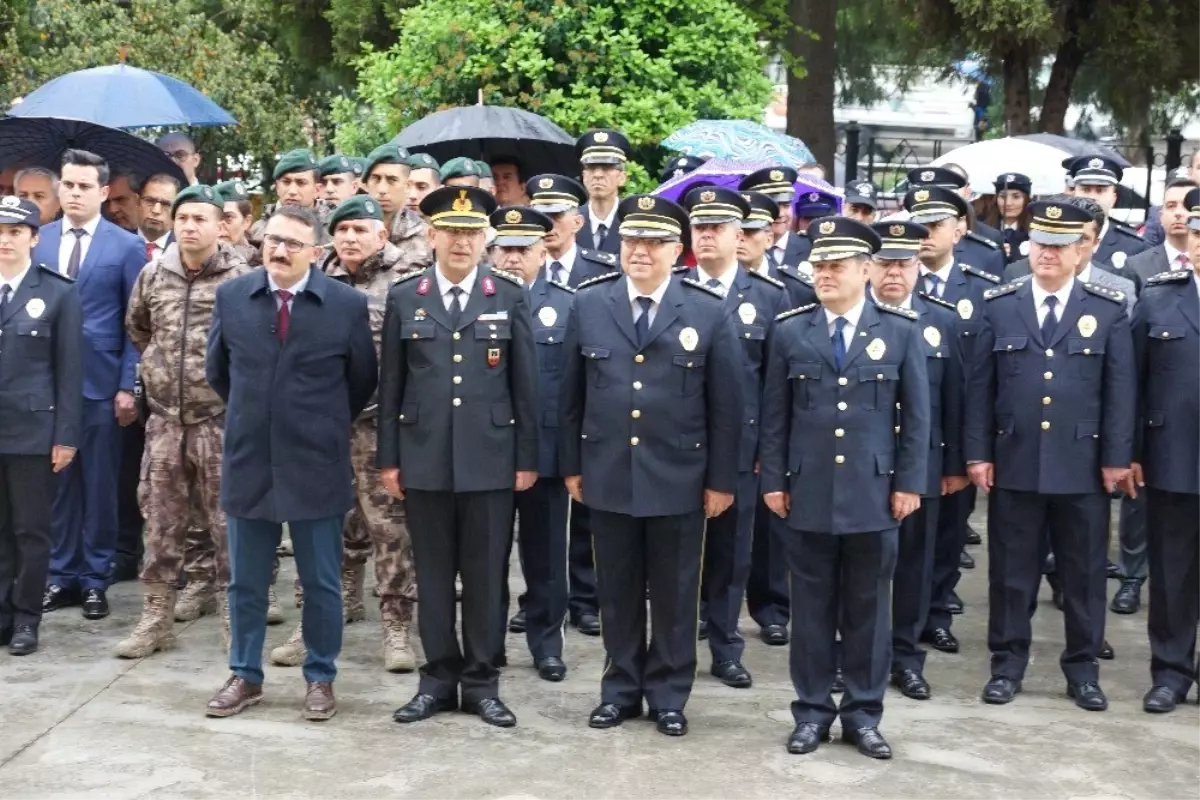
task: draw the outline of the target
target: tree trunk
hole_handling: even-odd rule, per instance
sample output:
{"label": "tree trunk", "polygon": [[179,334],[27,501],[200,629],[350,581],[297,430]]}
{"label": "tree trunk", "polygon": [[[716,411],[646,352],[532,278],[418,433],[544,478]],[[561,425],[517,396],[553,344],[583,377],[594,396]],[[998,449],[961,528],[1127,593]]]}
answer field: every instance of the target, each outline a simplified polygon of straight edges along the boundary
{"label": "tree trunk", "polygon": [[1032,47],[1026,44],[1019,43],[1009,47],[1002,55],[1002,71],[1004,83],[1004,114],[1006,134],[1010,136],[1031,133],[1030,102],[1030,69],[1032,60]]}
{"label": "tree trunk", "polygon": [[826,167],[828,180],[834,179],[836,142],[833,117],[834,95],[834,67],[837,0],[788,0],[789,16],[793,25],[800,29],[789,31],[785,41],[787,55],[806,70],[804,78],[797,78],[791,69],[788,74],[787,133],[803,140],[817,159]]}
{"label": "tree trunk", "polygon": [[1058,48],[1046,88],[1038,124],[1039,131],[1061,135],[1065,133],[1065,118],[1070,102],[1073,83],[1078,72],[1089,51],[1089,46],[1084,42],[1085,27],[1092,22],[1096,3],[1092,0],[1077,0],[1064,5],[1062,24],[1064,35]]}

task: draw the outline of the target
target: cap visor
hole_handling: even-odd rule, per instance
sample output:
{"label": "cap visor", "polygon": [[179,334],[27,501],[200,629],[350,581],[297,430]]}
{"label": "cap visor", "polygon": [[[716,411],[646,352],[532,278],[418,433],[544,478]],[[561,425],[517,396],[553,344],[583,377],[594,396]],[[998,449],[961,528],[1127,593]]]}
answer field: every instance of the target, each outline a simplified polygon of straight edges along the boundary
{"label": "cap visor", "polygon": [[541,237],[533,236],[505,235],[499,233],[492,241],[492,245],[504,247],[528,247],[538,242]]}
{"label": "cap visor", "polygon": [[430,224],[436,228],[449,228],[480,229],[489,227],[489,223],[487,218],[473,215],[447,215],[431,219]]}
{"label": "cap visor", "polygon": [[867,206],[873,209],[877,209],[877,202],[873,199],[867,197],[850,195],[845,198],[845,203],[847,206],[852,205],[860,205]]}
{"label": "cap visor", "polygon": [[633,225],[624,225],[619,228],[620,237],[625,238],[649,239],[678,240],[680,235],[671,232],[653,228],[644,228]]}
{"label": "cap visor", "polygon": [[594,155],[592,156],[585,156],[580,159],[580,163],[585,166],[594,165],[620,165],[626,162],[616,156]]}
{"label": "cap visor", "polygon": [[730,215],[724,216],[694,216],[688,217],[692,226],[716,225],[730,223],[741,223],[743,218],[739,216]]}
{"label": "cap visor", "polygon": [[1186,225],[1189,230],[1200,231],[1200,217],[1192,217],[1187,220]]}
{"label": "cap visor", "polygon": [[910,213],[909,221],[920,224],[925,225],[947,219],[956,217],[955,214],[943,211],[924,213]]}
{"label": "cap visor", "polygon": [[886,260],[906,260],[917,256],[919,252],[919,246],[915,246],[911,249],[887,247],[882,248],[874,254],[874,258]]}
{"label": "cap visor", "polygon": [[578,206],[566,203],[539,203],[535,201],[531,204],[532,208],[545,214],[558,214],[578,207]]}
{"label": "cap visor", "polygon": [[797,217],[815,219],[826,216],[831,216],[836,214],[836,209],[829,206],[823,205],[814,206],[812,205],[797,205],[793,214]]}
{"label": "cap visor", "polygon": [[1034,242],[1044,245],[1051,246],[1065,246],[1079,241],[1082,237],[1082,233],[1048,233],[1048,232],[1030,229],[1029,234],[1029,239]]}
{"label": "cap visor", "polygon": [[1094,175],[1079,175],[1074,178],[1075,185],[1098,185],[1102,186],[1115,185],[1119,182],[1114,176]]}
{"label": "cap visor", "polygon": [[741,227],[745,230],[763,230],[771,227],[772,223],[764,220],[748,219],[742,221]]}
{"label": "cap visor", "polygon": [[855,256],[865,256],[870,255],[867,251],[856,249],[840,249],[821,251],[814,249],[809,255],[808,260],[813,263],[838,260]]}

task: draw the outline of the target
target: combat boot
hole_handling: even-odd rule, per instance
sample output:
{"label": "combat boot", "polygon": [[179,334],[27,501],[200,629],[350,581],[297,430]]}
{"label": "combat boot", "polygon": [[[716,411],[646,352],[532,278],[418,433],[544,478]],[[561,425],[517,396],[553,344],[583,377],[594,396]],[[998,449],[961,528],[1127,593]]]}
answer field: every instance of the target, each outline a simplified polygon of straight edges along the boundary
{"label": "combat boot", "polygon": [[199,575],[190,575],[187,584],[183,591],[178,597],[174,613],[176,622],[187,622],[195,620],[204,615],[216,612],[218,608],[215,584]]}
{"label": "combat boot", "polygon": [[274,587],[272,586],[268,588],[268,602],[266,616],[266,621],[268,625],[274,625],[284,623],[284,616],[277,597]]}
{"label": "combat boot", "polygon": [[174,606],[177,592],[171,585],[163,583],[143,585],[143,610],[141,618],[128,638],[118,643],[115,649],[116,656],[121,658],[136,659],[144,658],[160,650],[167,650],[175,645],[175,637],[173,631]]}
{"label": "combat boot", "polygon": [[272,649],[270,658],[273,664],[284,666],[298,666],[304,663],[307,653],[303,638],[302,624],[298,624],[292,635],[285,644]]}
{"label": "combat boot", "polygon": [[342,594],[344,617],[347,624],[366,619],[366,612],[363,598],[364,592],[365,564],[345,565],[342,569]]}
{"label": "combat boot", "polygon": [[386,671],[397,673],[407,673],[416,670],[416,662],[410,639],[410,624],[391,620],[383,620],[383,656]]}

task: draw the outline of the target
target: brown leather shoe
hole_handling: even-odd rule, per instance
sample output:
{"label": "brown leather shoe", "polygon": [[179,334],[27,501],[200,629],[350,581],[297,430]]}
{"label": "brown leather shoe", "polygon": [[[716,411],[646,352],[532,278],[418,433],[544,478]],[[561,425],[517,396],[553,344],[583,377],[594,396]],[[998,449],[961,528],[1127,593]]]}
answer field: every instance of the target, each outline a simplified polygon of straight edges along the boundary
{"label": "brown leather shoe", "polygon": [[314,721],[327,720],[333,717],[336,712],[336,703],[331,682],[319,681],[315,682],[308,682],[303,714],[305,719]]}
{"label": "brown leather shoe", "polygon": [[227,717],[235,715],[247,708],[260,702],[262,698],[262,684],[253,684],[236,675],[232,675],[218,692],[208,701],[206,715],[210,717]]}

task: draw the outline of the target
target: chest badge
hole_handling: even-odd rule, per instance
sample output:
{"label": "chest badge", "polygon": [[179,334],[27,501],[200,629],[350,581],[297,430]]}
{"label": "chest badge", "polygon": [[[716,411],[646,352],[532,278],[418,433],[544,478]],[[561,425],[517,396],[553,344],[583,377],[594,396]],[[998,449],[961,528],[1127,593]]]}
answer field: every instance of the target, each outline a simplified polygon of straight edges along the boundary
{"label": "chest badge", "polygon": [[501,348],[489,348],[487,351],[487,363],[490,368],[495,368],[500,364],[501,358]]}
{"label": "chest badge", "polygon": [[964,298],[957,302],[956,308],[960,316],[963,320],[970,320],[973,314],[974,306],[970,299]]}
{"label": "chest badge", "polygon": [[875,338],[866,346],[866,353],[872,360],[877,361],[883,357],[886,351],[886,343],[880,338]]}
{"label": "chest badge", "polygon": [[1112,254],[1111,261],[1118,268],[1123,268],[1128,257],[1126,253],[1122,251],[1117,251]]}
{"label": "chest badge", "polygon": [[698,333],[693,327],[686,327],[679,333],[679,340],[681,345],[686,351],[691,352],[697,348],[699,341]]}
{"label": "chest badge", "polygon": [[494,281],[491,276],[485,276],[482,281],[482,288],[485,296],[493,296],[496,292],[496,287]]}
{"label": "chest badge", "polygon": [[1021,242],[1018,248],[1019,252],[1022,256],[1028,256],[1030,249],[1030,244],[1028,240],[1026,240]]}
{"label": "chest badge", "polygon": [[924,338],[931,347],[938,348],[941,342],[941,334],[937,327],[933,326],[929,326],[924,329],[923,334]]}
{"label": "chest badge", "polygon": [[423,277],[420,281],[415,292],[419,295],[423,296],[428,294],[432,283],[428,277]]}
{"label": "chest badge", "polygon": [[538,312],[538,319],[544,327],[553,327],[557,321],[558,317],[556,310],[550,306],[543,306]]}
{"label": "chest badge", "polygon": [[416,320],[423,320],[426,316],[427,313],[423,307],[418,307],[415,311],[415,316]]}
{"label": "chest badge", "polygon": [[34,298],[29,300],[25,307],[25,311],[31,318],[38,319],[44,312],[46,307],[44,301],[39,298]]}
{"label": "chest badge", "polygon": [[1090,338],[1095,332],[1097,328],[1097,321],[1094,316],[1087,314],[1080,317],[1077,324],[1080,334],[1086,338]]}
{"label": "chest badge", "polygon": [[757,313],[755,306],[749,302],[742,302],[738,308],[738,315],[743,324],[749,325],[753,323],[756,317]]}

